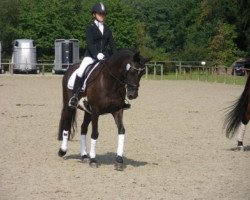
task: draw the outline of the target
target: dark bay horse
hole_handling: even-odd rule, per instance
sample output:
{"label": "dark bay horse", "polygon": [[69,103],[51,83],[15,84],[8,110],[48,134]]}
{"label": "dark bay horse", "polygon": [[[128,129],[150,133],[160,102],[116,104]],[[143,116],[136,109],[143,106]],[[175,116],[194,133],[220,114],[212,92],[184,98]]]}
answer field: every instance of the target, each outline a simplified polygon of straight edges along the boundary
{"label": "dark bay horse", "polygon": [[[123,123],[123,107],[126,96],[131,100],[137,98],[138,94],[140,80],[145,71],[145,64],[148,60],[142,57],[139,52],[135,52],[127,49],[123,49],[118,51],[108,59],[100,62],[98,67],[92,73],[87,82],[87,88],[84,92],[79,94],[79,99],[82,97],[86,97],[91,108],[91,114],[85,111],[84,118],[81,128],[81,153],[82,161],[84,162],[88,161],[92,167],[97,167],[96,154],[95,150],[96,146],[96,142],[99,134],[98,129],[98,120],[100,115],[107,113],[111,113],[113,116],[118,129],[118,144],[116,162],[116,170],[123,170],[123,154],[125,130]],[[69,99],[73,96],[72,91],[67,88],[67,84],[69,79],[72,74],[79,66],[79,64],[69,68],[65,74],[62,81],[63,93],[63,107],[59,126],[58,139],[63,141],[58,153],[59,156],[65,156],[67,149],[67,144],[68,140],[73,134],[75,130],[74,127],[75,121],[76,109],[73,109],[68,106]],[[90,122],[92,123],[92,129],[90,151],[88,157],[86,146],[86,136]]]}
{"label": "dark bay horse", "polygon": [[224,126],[226,130],[226,135],[228,138],[232,138],[238,130],[237,143],[238,141],[237,148],[239,150],[244,151],[243,141],[247,124],[248,124],[250,117],[250,76],[248,73],[248,77],[243,91],[241,95],[230,108],[230,110],[227,114],[225,119]]}

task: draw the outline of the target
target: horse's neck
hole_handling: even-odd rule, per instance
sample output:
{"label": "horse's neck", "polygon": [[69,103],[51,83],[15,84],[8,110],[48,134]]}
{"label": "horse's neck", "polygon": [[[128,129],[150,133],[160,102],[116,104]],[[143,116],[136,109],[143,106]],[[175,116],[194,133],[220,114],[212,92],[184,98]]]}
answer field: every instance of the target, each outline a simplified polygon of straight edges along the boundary
{"label": "horse's neck", "polygon": [[121,72],[125,70],[126,63],[127,64],[128,64],[131,58],[131,55],[129,54],[122,54],[116,57],[115,56],[110,59],[109,66],[108,66],[110,69],[111,70],[115,73]]}

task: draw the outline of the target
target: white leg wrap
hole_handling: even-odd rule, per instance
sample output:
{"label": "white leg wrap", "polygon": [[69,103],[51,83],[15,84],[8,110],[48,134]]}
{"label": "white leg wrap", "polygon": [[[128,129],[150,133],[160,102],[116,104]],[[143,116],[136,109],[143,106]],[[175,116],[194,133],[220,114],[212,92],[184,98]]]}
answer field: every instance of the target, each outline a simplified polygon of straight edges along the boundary
{"label": "white leg wrap", "polygon": [[243,142],[244,136],[245,135],[246,125],[245,125],[242,123],[241,123],[238,130],[238,135],[237,139],[238,141]]}
{"label": "white leg wrap", "polygon": [[118,137],[118,142],[117,155],[122,157],[123,156],[124,148],[125,135],[123,134],[119,134]]}
{"label": "white leg wrap", "polygon": [[89,153],[90,157],[91,158],[95,158],[96,156],[96,144],[97,140],[91,139],[91,143],[90,154]]}
{"label": "white leg wrap", "polygon": [[68,137],[69,133],[68,135],[68,131],[63,130],[63,138],[61,146],[61,149],[66,152],[67,151]]}
{"label": "white leg wrap", "polygon": [[81,135],[81,156],[86,155],[87,155],[86,139],[86,135]]}

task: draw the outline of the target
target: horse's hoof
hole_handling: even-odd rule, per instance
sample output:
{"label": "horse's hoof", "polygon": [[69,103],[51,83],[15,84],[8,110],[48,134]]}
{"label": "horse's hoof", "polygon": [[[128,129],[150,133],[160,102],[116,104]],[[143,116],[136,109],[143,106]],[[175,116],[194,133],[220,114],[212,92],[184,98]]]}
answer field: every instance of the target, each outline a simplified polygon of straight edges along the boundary
{"label": "horse's hoof", "polygon": [[119,171],[123,171],[124,169],[124,167],[123,163],[117,163],[116,161],[115,166],[115,170]]}
{"label": "horse's hoof", "polygon": [[98,168],[98,164],[96,160],[97,159],[92,159],[94,158],[90,159],[89,166],[90,164],[90,167],[94,168]]}
{"label": "horse's hoof", "polygon": [[244,146],[237,146],[236,150],[239,151],[244,152]]}
{"label": "horse's hoof", "polygon": [[63,157],[65,154],[66,156],[66,151],[64,151],[60,148],[58,152],[58,156]]}
{"label": "horse's hoof", "polygon": [[121,156],[117,156],[116,158],[115,165],[115,170],[119,171],[123,171],[124,170],[123,159]]}
{"label": "horse's hoof", "polygon": [[89,163],[90,162],[90,158],[86,155],[82,155],[84,156],[81,156],[81,161],[84,163]]}

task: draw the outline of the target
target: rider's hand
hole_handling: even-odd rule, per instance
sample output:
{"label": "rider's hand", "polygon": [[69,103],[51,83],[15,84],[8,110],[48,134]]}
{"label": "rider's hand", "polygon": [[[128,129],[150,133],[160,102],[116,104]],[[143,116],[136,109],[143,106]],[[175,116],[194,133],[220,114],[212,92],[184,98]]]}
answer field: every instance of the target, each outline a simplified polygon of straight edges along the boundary
{"label": "rider's hand", "polygon": [[98,53],[97,58],[99,60],[105,59],[103,58],[105,57],[103,53]]}

